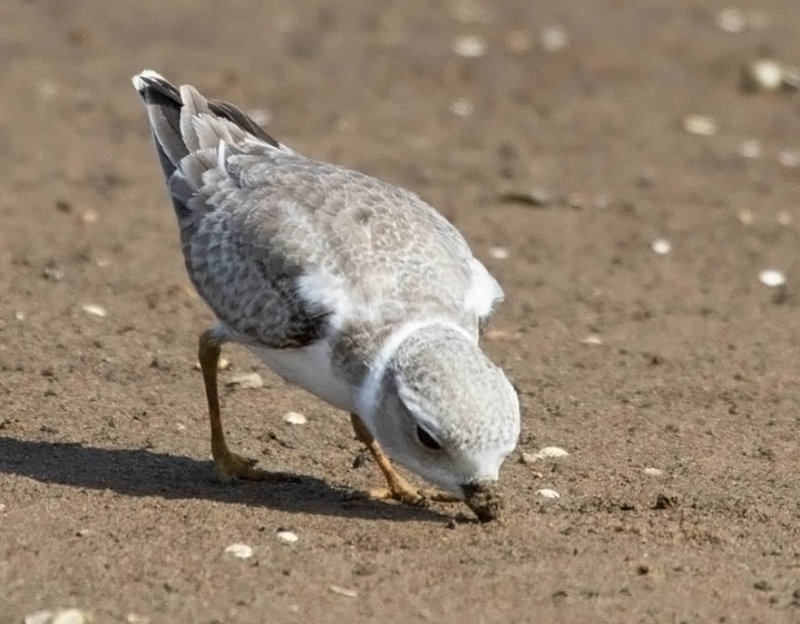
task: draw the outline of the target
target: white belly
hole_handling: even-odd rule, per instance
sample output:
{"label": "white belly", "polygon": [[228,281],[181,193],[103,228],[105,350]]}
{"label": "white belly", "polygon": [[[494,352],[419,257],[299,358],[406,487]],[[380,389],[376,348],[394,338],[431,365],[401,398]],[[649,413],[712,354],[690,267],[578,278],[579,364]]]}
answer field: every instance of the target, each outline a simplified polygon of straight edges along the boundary
{"label": "white belly", "polygon": [[269,367],[284,379],[299,386],[323,400],[338,408],[351,412],[355,411],[352,388],[340,377],[335,372],[331,364],[331,352],[329,344],[323,340],[313,345],[298,349],[272,349],[260,347],[250,347],[251,351],[255,354]]}

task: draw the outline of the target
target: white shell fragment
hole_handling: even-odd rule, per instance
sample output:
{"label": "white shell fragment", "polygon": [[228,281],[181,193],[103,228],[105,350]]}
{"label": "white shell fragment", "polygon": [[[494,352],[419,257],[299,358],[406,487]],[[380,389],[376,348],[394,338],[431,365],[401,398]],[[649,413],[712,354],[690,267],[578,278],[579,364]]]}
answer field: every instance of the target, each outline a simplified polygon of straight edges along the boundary
{"label": "white shell fragment", "polygon": [[758,159],[762,154],[762,147],[760,142],[756,139],[749,139],[741,142],[738,149],[739,155],[745,158],[752,159]]}
{"label": "white shell fragment", "polygon": [[598,335],[592,334],[581,340],[581,344],[594,345],[602,345],[604,340]]}
{"label": "white shell fragment", "polygon": [[492,258],[500,260],[504,260],[509,258],[510,254],[509,250],[506,247],[493,247],[489,249],[489,254]]}
{"label": "white shell fragment", "polygon": [[760,58],[746,65],[743,69],[741,86],[744,91],[751,92],[773,92],[781,90],[787,92],[800,90],[800,73],[797,68],[790,68],[773,59],[767,58]]}
{"label": "white shell fragment", "polygon": [[463,97],[459,97],[452,102],[450,106],[450,112],[459,117],[467,117],[474,113],[475,109],[475,104],[470,99]]}
{"label": "white shell fragment", "polygon": [[333,584],[329,585],[329,590],[334,593],[347,597],[354,598],[358,596],[358,592],[354,590],[349,589]]}
{"label": "white shell fragment", "polygon": [[653,467],[648,467],[644,468],[643,473],[648,476],[654,476],[652,477],[662,476],[663,474],[663,470]]}
{"label": "white shell fragment", "polygon": [[298,535],[292,531],[288,530],[280,530],[276,532],[276,538],[285,543],[296,543],[299,539]]}
{"label": "white shell fragment", "polygon": [[730,34],[738,34],[744,31],[746,26],[746,21],[744,16],[741,11],[735,8],[730,7],[722,10],[716,15],[716,24],[719,29]]}
{"label": "white shell fragment", "polygon": [[24,617],[24,624],[48,624],[52,621],[53,613],[47,610],[40,610]]}
{"label": "white shell fragment", "polygon": [[71,608],[57,612],[51,621],[52,624],[87,624],[91,621],[89,615],[75,608]]}
{"label": "white shell fragment", "polygon": [[456,54],[464,58],[477,58],[485,55],[488,48],[488,44],[484,38],[476,35],[463,35],[454,40],[452,48]]}
{"label": "white shell fragment", "polygon": [[564,457],[570,455],[567,451],[562,448],[554,446],[547,446],[549,447],[544,447],[537,452],[532,455],[533,458],[538,460],[543,459],[559,458]]}
{"label": "white shell fragment", "polygon": [[672,248],[671,244],[668,240],[660,238],[652,241],[650,246],[653,252],[659,255],[664,255],[669,254]]}
{"label": "white shell fragment", "polygon": [[743,225],[750,225],[754,223],[755,217],[751,209],[743,209],[737,212],[737,217]]}
{"label": "white shell fragment", "polygon": [[91,616],[87,613],[75,608],[56,610],[55,612],[46,610],[38,611],[29,615],[24,618],[24,624],[89,624],[92,620]]}
{"label": "white shell fragment", "polygon": [[291,411],[286,413],[283,417],[283,421],[288,424],[295,425],[303,425],[307,423],[307,418],[303,414],[296,412]]}
{"label": "white shell fragment", "polygon": [[548,488],[544,488],[537,491],[538,495],[548,499],[556,499],[560,498],[560,494],[556,491]]}
{"label": "white shell fragment", "polygon": [[106,317],[107,313],[106,309],[99,305],[93,304],[86,304],[82,306],[82,310],[88,314],[99,317]]}
{"label": "white shell fragment", "polygon": [[569,42],[569,37],[567,32],[562,26],[555,24],[551,24],[542,28],[539,35],[539,41],[543,50],[549,53],[554,53],[566,48]]}
{"label": "white shell fragment", "polygon": [[778,157],[778,162],[785,167],[790,168],[795,168],[800,166],[800,150],[784,149],[779,152]]}
{"label": "white shell fragment", "polygon": [[252,557],[254,552],[252,547],[248,545],[241,543],[233,543],[225,548],[224,552],[230,554],[236,558],[245,559]]}
{"label": "white shell fragment", "polygon": [[783,81],[783,68],[778,62],[772,59],[759,59],[746,65],[743,71],[742,86],[745,90],[752,91],[761,91],[765,92],[776,91],[782,87]]}
{"label": "white shell fragment", "polygon": [[88,209],[81,212],[80,218],[83,223],[89,224],[93,224],[98,222],[99,218],[99,214],[96,210]]}
{"label": "white shell fragment", "polygon": [[691,134],[699,136],[713,136],[718,130],[718,126],[716,121],[711,117],[703,115],[693,114],[685,116],[682,120],[682,125],[685,131]]}
{"label": "white shell fragment", "polygon": [[261,377],[258,373],[251,373],[234,376],[226,382],[226,386],[234,386],[246,389],[257,389],[263,387],[263,381]]}
{"label": "white shell fragment", "polygon": [[781,271],[773,269],[767,269],[759,272],[759,281],[766,286],[773,288],[784,286],[786,282],[786,277]]}

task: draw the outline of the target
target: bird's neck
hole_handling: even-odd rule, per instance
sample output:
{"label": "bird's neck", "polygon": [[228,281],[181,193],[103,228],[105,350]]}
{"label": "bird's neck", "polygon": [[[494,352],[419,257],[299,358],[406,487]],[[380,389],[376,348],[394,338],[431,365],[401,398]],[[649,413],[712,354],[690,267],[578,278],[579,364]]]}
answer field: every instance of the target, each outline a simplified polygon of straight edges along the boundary
{"label": "bird's neck", "polygon": [[400,324],[389,329],[376,352],[371,357],[358,390],[355,402],[361,416],[365,418],[371,418],[377,408],[380,392],[388,367],[400,348],[412,337],[419,338],[424,333],[434,332],[439,333],[443,331],[451,335],[455,332],[457,336],[475,343],[477,338],[464,328],[448,319],[436,318],[429,318],[410,321]]}

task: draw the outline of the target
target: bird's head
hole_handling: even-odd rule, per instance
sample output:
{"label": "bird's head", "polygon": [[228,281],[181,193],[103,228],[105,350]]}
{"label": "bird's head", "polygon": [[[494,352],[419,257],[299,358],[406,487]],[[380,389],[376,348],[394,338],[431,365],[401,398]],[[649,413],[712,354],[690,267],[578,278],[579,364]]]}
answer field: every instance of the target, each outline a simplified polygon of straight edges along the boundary
{"label": "bird's head", "polygon": [[458,329],[444,325],[433,325],[420,328],[402,341],[388,360],[379,381],[371,414],[365,415],[368,425],[380,443],[391,457],[425,479],[466,502],[483,522],[498,516],[501,501],[494,491],[501,464],[516,446],[520,428],[520,414],[517,394],[505,374],[486,357],[473,339]]}

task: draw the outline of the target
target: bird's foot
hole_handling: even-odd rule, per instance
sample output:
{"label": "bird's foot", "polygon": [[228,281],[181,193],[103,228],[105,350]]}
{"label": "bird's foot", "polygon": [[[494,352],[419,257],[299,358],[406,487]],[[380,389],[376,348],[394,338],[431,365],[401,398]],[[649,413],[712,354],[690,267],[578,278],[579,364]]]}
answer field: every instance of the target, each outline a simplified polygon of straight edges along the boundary
{"label": "bird's foot", "polygon": [[461,502],[463,500],[451,494],[437,490],[420,490],[420,494],[428,500],[436,502],[449,503],[456,503]]}
{"label": "bird's foot", "polygon": [[427,506],[430,501],[441,502],[458,502],[459,498],[443,492],[434,490],[418,489],[395,472],[387,487],[374,488],[366,491],[357,491],[350,496],[356,499],[379,500],[395,500],[404,504],[415,506]]}
{"label": "bird's foot", "polygon": [[227,450],[214,457],[214,470],[216,478],[221,482],[226,483],[238,479],[256,481],[262,481],[271,477],[271,473],[265,470],[254,467],[258,460],[251,458],[247,458],[231,452]]}
{"label": "bird's foot", "polygon": [[390,500],[395,500],[404,504],[421,507],[427,506],[428,500],[421,492],[410,486],[406,489],[394,489],[387,487],[374,488],[364,491],[357,491],[352,494],[352,498],[381,501]]}

